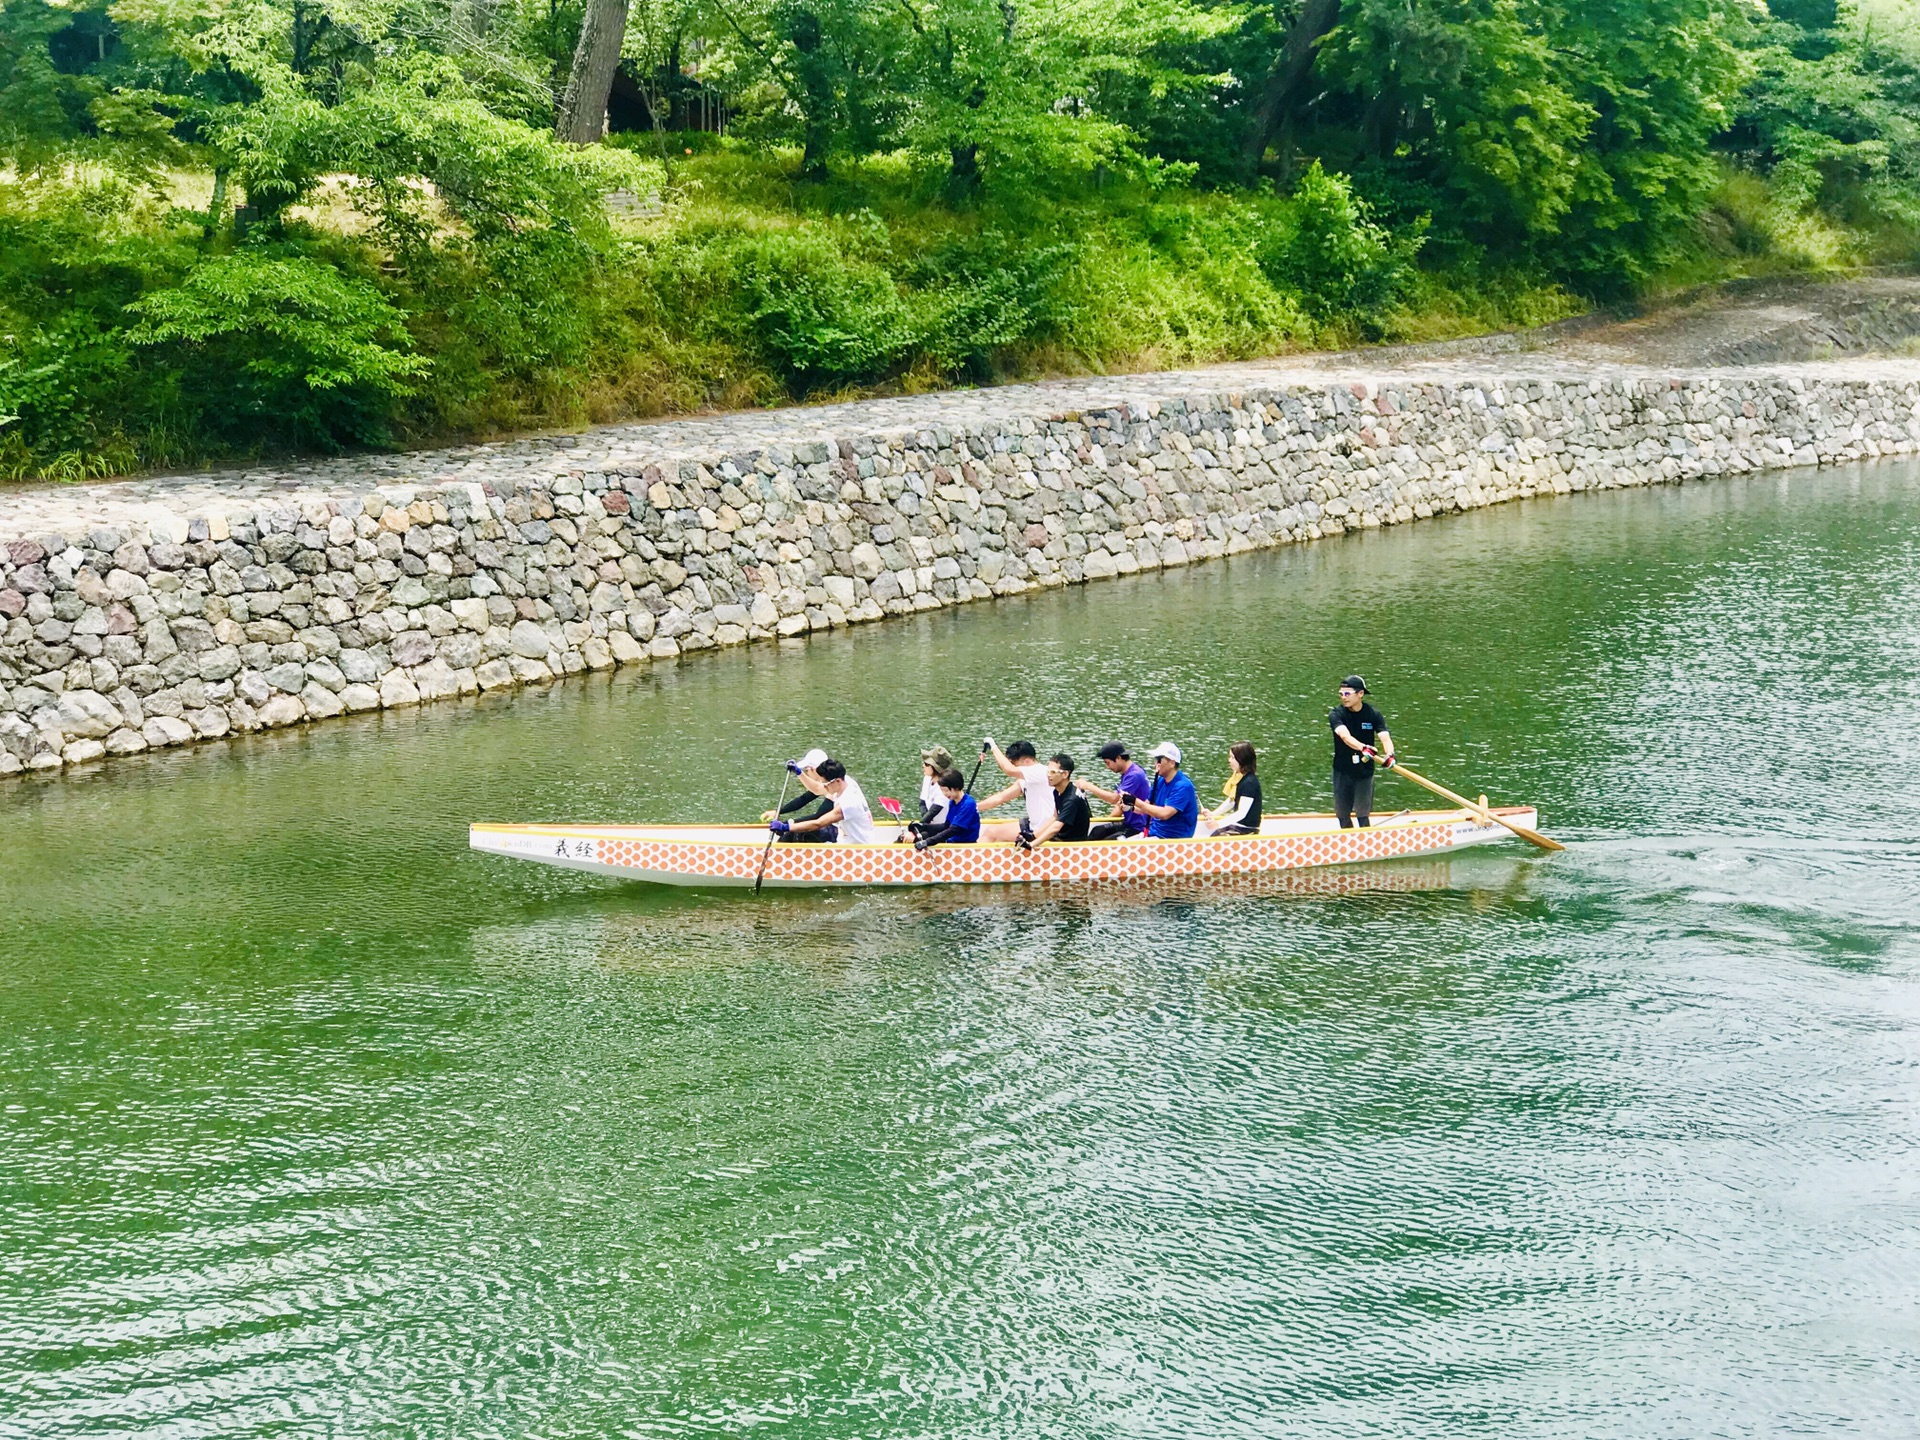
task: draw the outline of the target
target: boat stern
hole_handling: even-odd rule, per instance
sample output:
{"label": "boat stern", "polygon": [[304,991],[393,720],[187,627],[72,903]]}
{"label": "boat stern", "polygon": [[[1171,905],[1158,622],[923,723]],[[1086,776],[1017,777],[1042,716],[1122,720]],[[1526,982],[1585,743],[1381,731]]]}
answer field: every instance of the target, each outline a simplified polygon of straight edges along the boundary
{"label": "boat stern", "polygon": [[552,827],[523,825],[474,823],[469,828],[469,848],[475,851],[571,869],[608,873],[612,868],[601,861],[599,837]]}

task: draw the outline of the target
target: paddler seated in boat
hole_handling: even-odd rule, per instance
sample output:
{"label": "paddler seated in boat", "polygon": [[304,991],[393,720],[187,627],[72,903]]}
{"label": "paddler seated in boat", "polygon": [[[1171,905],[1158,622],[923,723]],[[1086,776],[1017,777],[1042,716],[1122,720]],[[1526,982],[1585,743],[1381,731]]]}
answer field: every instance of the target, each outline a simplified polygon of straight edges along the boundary
{"label": "paddler seated in boat", "polygon": [[1394,763],[1394,745],[1382,715],[1367,699],[1367,688],[1363,678],[1355,673],[1341,681],[1338,704],[1330,711],[1329,722],[1333,736],[1333,783],[1336,815],[1340,828],[1369,828],[1376,758],[1390,769]]}
{"label": "paddler seated in boat", "polygon": [[1180,748],[1170,741],[1155,747],[1149,754],[1156,768],[1148,800],[1136,800],[1129,794],[1121,803],[1148,816],[1148,837],[1156,839],[1183,839],[1193,837],[1197,826],[1199,804],[1196,790],[1190,778],[1180,769],[1183,758]]}
{"label": "paddler seated in boat", "polygon": [[1091,812],[1086,798],[1071,786],[1075,763],[1070,755],[1060,753],[1051,757],[1046,771],[1054,792],[1056,809],[1052,820],[1032,831],[1030,838],[1024,834],[1014,843],[1027,850],[1053,841],[1074,842],[1087,840],[1090,832]]}
{"label": "paddler seated in boat", "polygon": [[939,777],[938,784],[945,807],[942,822],[915,826],[914,849],[922,852],[939,844],[972,844],[980,841],[981,823],[978,805],[967,792],[967,783],[957,767],[951,766]]}
{"label": "paddler seated in boat", "polygon": [[1027,813],[1023,820],[993,821],[984,827],[982,839],[991,842],[1010,842],[1019,839],[1024,832],[1029,838],[1055,818],[1055,793],[1046,768],[1038,759],[1035,746],[1029,741],[1016,741],[1004,751],[989,737],[984,744],[1003,772],[1014,780],[1013,784],[978,803],[980,811],[989,811],[1014,799],[1024,797]]}
{"label": "paddler seated in boat", "polygon": [[1225,802],[1205,816],[1212,836],[1255,834],[1259,832],[1262,816],[1262,792],[1257,773],[1257,757],[1253,745],[1243,741],[1232,744],[1229,750],[1230,774],[1223,788]]}
{"label": "paddler seated in boat", "polygon": [[898,838],[905,841],[929,828],[944,825],[951,802],[944,789],[943,781],[946,774],[958,769],[951,754],[944,746],[935,745],[922,751],[923,775],[919,792],[921,814],[918,821],[905,827]]}
{"label": "paddler seated in boat", "polygon": [[802,791],[775,810],[764,811],[760,817],[763,823],[769,823],[777,819],[790,819],[809,806],[816,807],[811,815],[801,817],[807,820],[817,819],[833,808],[831,802],[822,796],[816,784],[809,782],[810,775],[817,782],[817,768],[829,758],[823,749],[813,748],[796,760],[785,762],[790,775],[800,780]]}
{"label": "paddler seated in boat", "polygon": [[868,802],[861,787],[847,773],[841,762],[827,757],[813,769],[802,769],[801,782],[811,792],[829,803],[825,811],[803,820],[790,822],[779,818],[770,820],[769,828],[778,840],[788,843],[880,844]]}
{"label": "paddler seated in boat", "polygon": [[1129,794],[1138,799],[1148,798],[1152,784],[1145,771],[1130,757],[1127,747],[1120,742],[1111,741],[1101,747],[1097,755],[1108,771],[1120,777],[1116,789],[1107,791],[1085,778],[1076,778],[1073,783],[1080,794],[1092,796],[1114,807],[1109,822],[1093,826],[1088,838],[1094,840],[1109,840],[1142,836],[1146,833],[1149,818],[1122,805],[1120,795]]}

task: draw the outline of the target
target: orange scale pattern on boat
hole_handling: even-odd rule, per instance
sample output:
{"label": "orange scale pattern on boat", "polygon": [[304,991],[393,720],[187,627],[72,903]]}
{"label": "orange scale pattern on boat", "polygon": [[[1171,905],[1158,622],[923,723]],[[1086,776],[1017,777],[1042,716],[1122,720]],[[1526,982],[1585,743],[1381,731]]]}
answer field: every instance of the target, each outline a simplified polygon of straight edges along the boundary
{"label": "orange scale pattern on boat", "polygon": [[[765,878],[771,882],[806,885],[1053,883],[1254,872],[1359,862],[1452,848],[1451,826],[1428,825],[1289,836],[1254,836],[1199,842],[1132,841],[1049,845],[1027,853],[1010,846],[944,846],[921,854],[904,845],[860,846],[777,844],[766,858]],[[761,870],[759,847],[720,843],[600,839],[596,859],[611,867],[722,879],[751,879]]]}

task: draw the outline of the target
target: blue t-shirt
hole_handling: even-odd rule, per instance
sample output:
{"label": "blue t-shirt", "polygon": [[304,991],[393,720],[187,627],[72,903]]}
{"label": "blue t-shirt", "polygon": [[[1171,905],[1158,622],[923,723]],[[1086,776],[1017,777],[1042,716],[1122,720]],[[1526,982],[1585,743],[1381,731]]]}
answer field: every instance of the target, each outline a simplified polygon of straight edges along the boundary
{"label": "blue t-shirt", "polygon": [[[1130,763],[1126,771],[1122,773],[1116,787],[1117,792],[1132,794],[1137,799],[1149,799],[1151,791],[1151,781],[1146,771],[1136,763]],[[1123,823],[1128,831],[1143,832],[1147,829],[1148,817],[1129,808],[1124,813]]]}
{"label": "blue t-shirt", "polygon": [[970,794],[964,794],[949,806],[946,821],[952,828],[943,843],[978,843],[981,827],[980,813],[976,802]]}
{"label": "blue t-shirt", "polygon": [[1149,838],[1191,838],[1195,833],[1199,806],[1198,797],[1191,779],[1182,771],[1176,771],[1171,780],[1162,780],[1156,776],[1152,785],[1150,803],[1174,807],[1176,814],[1170,819],[1152,818],[1148,828]]}

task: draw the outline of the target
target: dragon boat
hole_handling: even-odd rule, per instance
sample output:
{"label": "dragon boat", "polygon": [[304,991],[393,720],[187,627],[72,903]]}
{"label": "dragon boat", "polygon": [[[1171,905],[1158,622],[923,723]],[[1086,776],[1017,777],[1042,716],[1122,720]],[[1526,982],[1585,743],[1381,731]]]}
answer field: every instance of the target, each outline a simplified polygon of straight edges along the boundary
{"label": "dragon boat", "polygon": [[1513,827],[1534,828],[1539,818],[1531,807],[1402,812],[1367,827],[1341,830],[1332,814],[1264,815],[1258,834],[1168,840],[1144,838],[1047,844],[1029,851],[1009,843],[936,846],[923,852],[898,841],[898,827],[881,823],[882,844],[768,844],[768,831],[761,825],[472,824],[469,845],[475,851],[648,884],[706,888],[769,886],[783,888],[1097,884],[1102,882],[1245,875],[1440,855],[1509,838]]}

